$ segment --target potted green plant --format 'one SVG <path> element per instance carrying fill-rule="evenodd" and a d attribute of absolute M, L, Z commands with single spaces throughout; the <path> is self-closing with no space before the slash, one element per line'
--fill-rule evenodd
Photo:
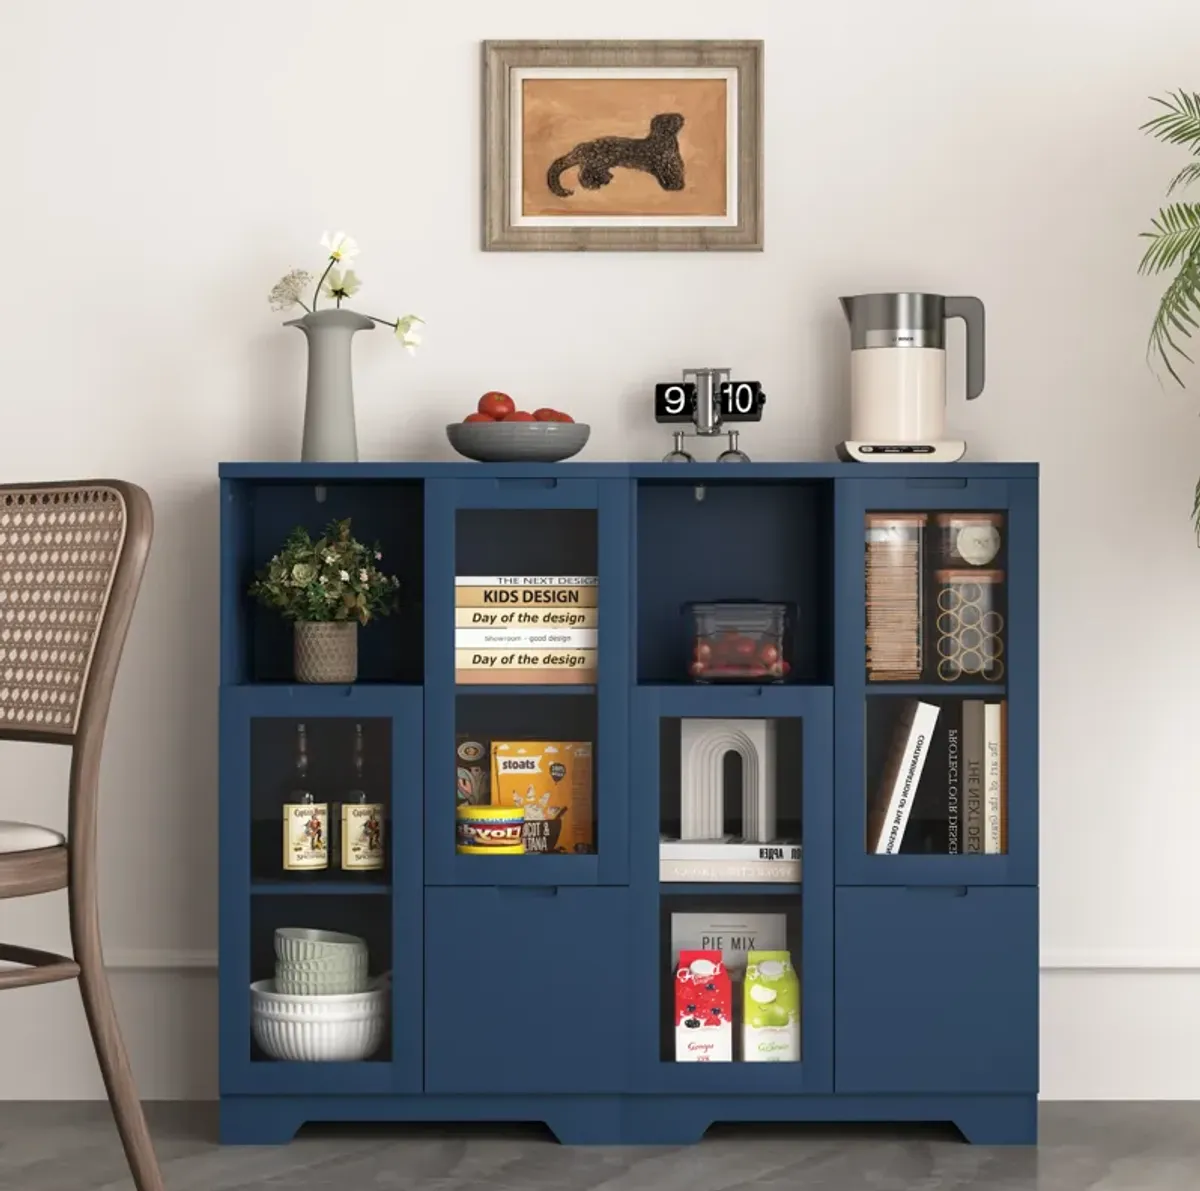
<path fill-rule="evenodd" d="M 1149 241 L 1138 271 L 1150 275 L 1169 273 L 1174 274 L 1162 296 L 1150 332 L 1148 348 L 1150 359 L 1162 365 L 1177 384 L 1185 385 L 1175 365 L 1179 361 L 1193 362 L 1184 345 L 1200 327 L 1200 203 L 1178 200 L 1161 207 L 1144 238 Z M 1196 159 L 1180 167 L 1167 188 L 1167 198 L 1200 182 L 1200 93 L 1175 92 L 1152 100 L 1163 109 L 1141 128 L 1159 141 L 1187 148 Z M 1200 532 L 1200 482 L 1194 496 L 1193 519 Z"/>
<path fill-rule="evenodd" d="M 296 527 L 251 586 L 249 594 L 294 623 L 294 671 L 296 682 L 350 684 L 357 679 L 357 627 L 396 609 L 399 578 L 385 575 L 376 565 L 383 559 L 378 547 L 368 546 L 353 538 L 349 519 L 331 522 L 322 536 L 314 540 L 303 527 Z"/>

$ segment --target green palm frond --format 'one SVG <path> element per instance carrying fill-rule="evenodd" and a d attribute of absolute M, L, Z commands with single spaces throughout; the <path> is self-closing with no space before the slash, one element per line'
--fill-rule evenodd
<path fill-rule="evenodd" d="M 1164 111 L 1143 124 L 1140 128 L 1157 139 L 1168 143 L 1188 145 L 1196 152 L 1200 152 L 1200 93 L 1188 93 L 1181 90 L 1162 98 L 1153 97 L 1152 101 L 1162 107 Z"/>
<path fill-rule="evenodd" d="M 1200 179 L 1200 162 L 1193 162 L 1181 169 L 1168 186 L 1167 192 L 1168 198 L 1176 189 L 1185 189 L 1193 183 Z"/>
<path fill-rule="evenodd" d="M 1200 328 L 1200 251 L 1172 281 L 1162 296 L 1150 333 L 1147 352 L 1149 358 L 1160 360 L 1174 380 L 1182 387 L 1184 383 L 1172 363 L 1172 354 L 1190 362 L 1192 358 L 1181 344 L 1180 339 L 1190 339 L 1194 332 Z"/>
<path fill-rule="evenodd" d="M 1200 203 L 1179 202 L 1163 207 L 1152 221 L 1152 230 L 1140 234 L 1151 241 L 1139 266 L 1139 274 L 1154 274 L 1182 265 L 1191 260 L 1200 248 Z"/>

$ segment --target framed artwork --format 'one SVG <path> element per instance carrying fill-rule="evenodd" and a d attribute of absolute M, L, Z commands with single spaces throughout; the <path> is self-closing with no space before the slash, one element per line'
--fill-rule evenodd
<path fill-rule="evenodd" d="M 488 250 L 761 250 L 763 246 L 762 165 L 763 46 L 760 41 L 487 41 L 483 46 L 484 248 Z"/>

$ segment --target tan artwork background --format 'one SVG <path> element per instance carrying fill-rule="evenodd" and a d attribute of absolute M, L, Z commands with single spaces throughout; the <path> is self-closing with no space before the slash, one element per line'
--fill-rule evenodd
<path fill-rule="evenodd" d="M 666 77 L 654 79 L 590 78 L 522 79 L 522 214 L 526 216 L 580 215 L 611 216 L 665 215 L 720 216 L 727 215 L 727 81 L 722 78 L 692 79 Z M 604 136 L 645 137 L 653 115 L 674 112 L 684 115 L 685 123 L 677 136 L 686 171 L 683 191 L 665 191 L 651 174 L 630 168 L 614 168 L 612 182 L 596 191 L 579 187 L 577 167 L 564 172 L 561 181 L 573 194 L 565 198 L 552 194 L 545 181 L 550 163 L 571 151 L 578 143 Z"/>

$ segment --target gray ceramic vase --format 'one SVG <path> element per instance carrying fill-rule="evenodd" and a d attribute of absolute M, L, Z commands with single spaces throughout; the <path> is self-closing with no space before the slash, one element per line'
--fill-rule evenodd
<path fill-rule="evenodd" d="M 353 311 L 341 309 L 327 309 L 308 313 L 284 324 L 302 329 L 308 341 L 308 369 L 305 414 L 301 458 L 305 462 L 356 462 L 358 458 L 352 381 L 351 340 L 356 331 L 374 329 L 372 320 Z"/>

